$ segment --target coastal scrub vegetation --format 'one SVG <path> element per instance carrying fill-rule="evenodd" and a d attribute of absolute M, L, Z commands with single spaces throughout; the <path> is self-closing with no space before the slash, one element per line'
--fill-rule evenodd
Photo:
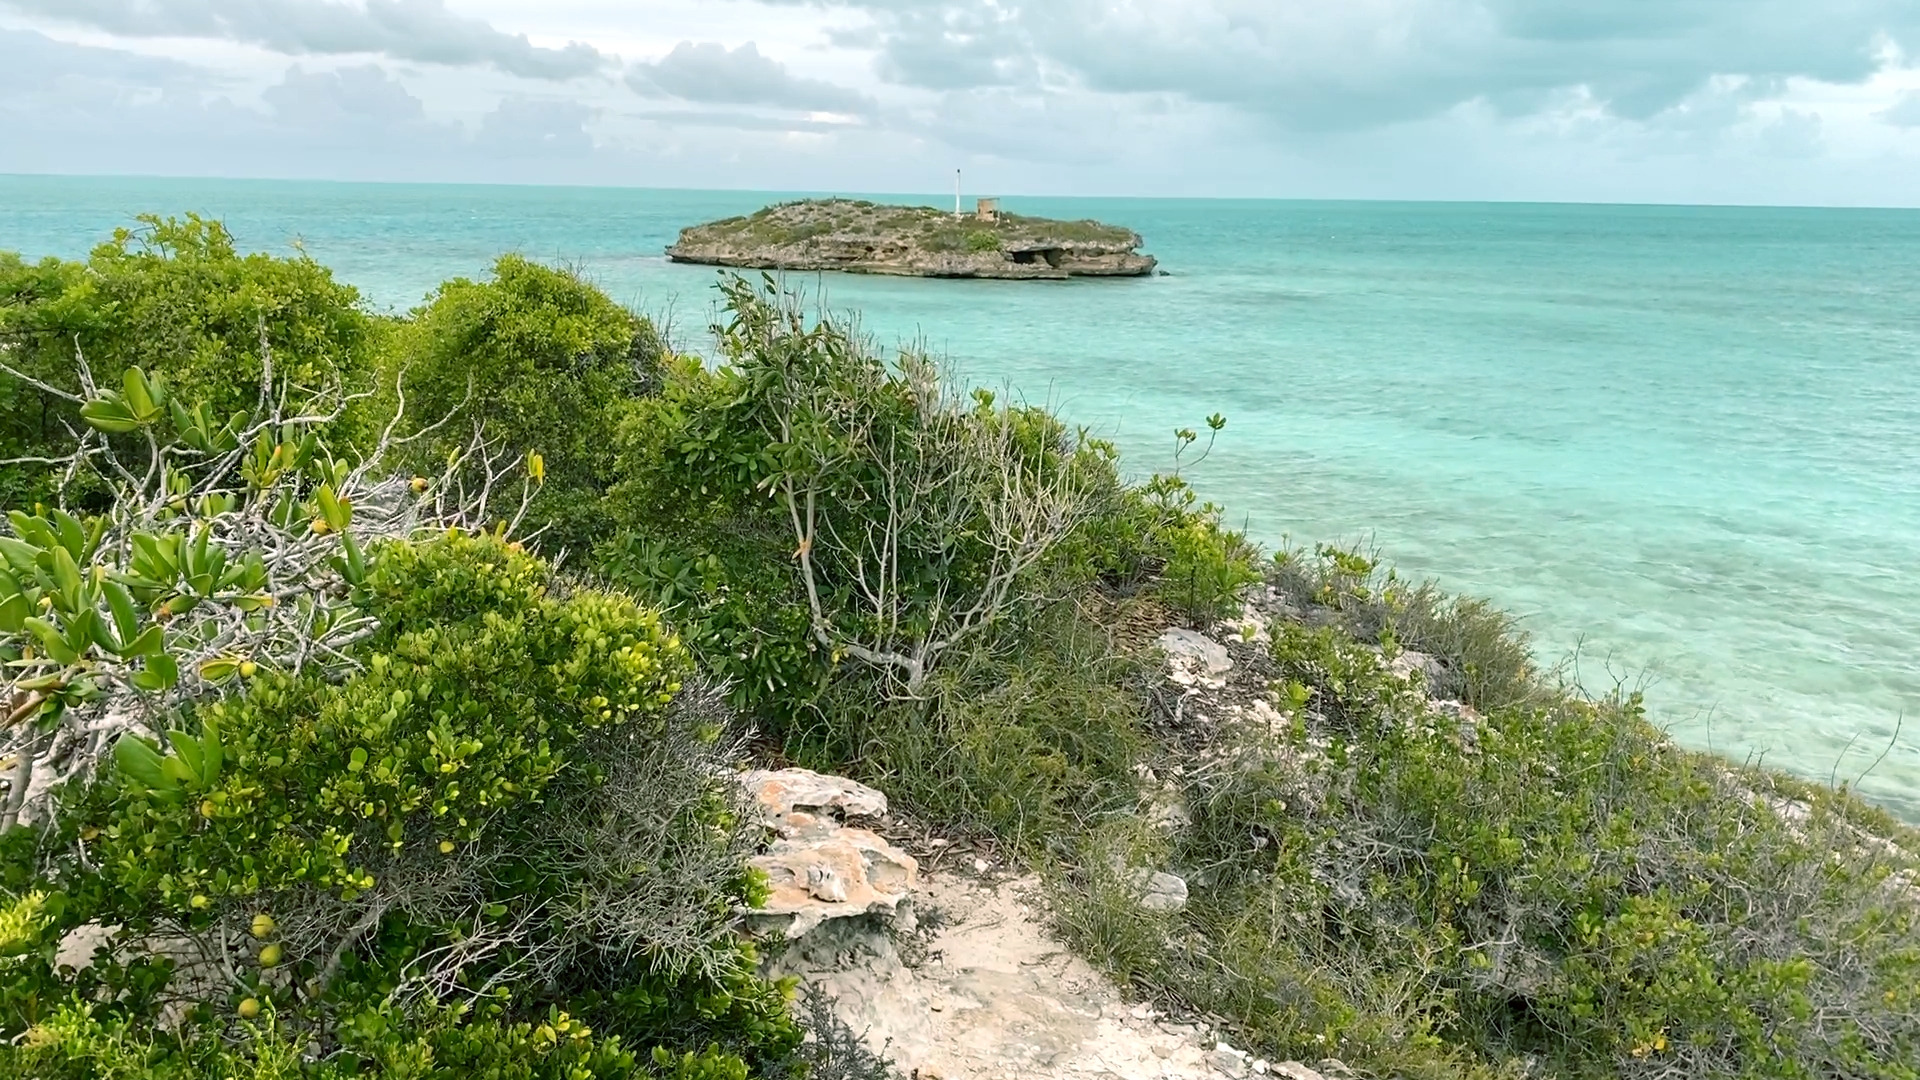
<path fill-rule="evenodd" d="M 78 262 L 0 257 L 1 657 L 8 664 L 7 787 L 0 841 L 0 1077 L 878 1077 L 887 1068 L 789 986 L 767 981 L 738 917 L 762 895 L 745 861 L 764 837 L 726 773 L 759 753 L 873 781 L 929 828 L 991 839 L 1043 874 L 1065 939 L 1146 997 L 1209 1014 L 1266 1057 L 1337 1058 L 1368 1077 L 1920 1077 L 1920 837 L 1848 794 L 1674 747 L 1629 693 L 1586 692 L 1540 666 L 1503 612 L 1398 578 L 1355 551 L 1261 553 L 1182 476 L 1226 421 L 1179 433 L 1168 469 L 1130 479 L 1115 448 L 1033 403 L 952 385 L 929 356 L 886 353 L 766 279 L 723 278 L 711 357 L 690 356 L 575 274 L 506 256 L 486 279 L 449 281 L 406 317 L 377 317 L 310 259 L 242 255 L 215 221 L 147 219 Z M 1170 626 L 1225 635 L 1238 658 L 1233 710 L 1169 687 L 1154 641 Z M 1184 910 L 1145 911 L 1137 887 L 1145 868 L 1179 872 L 1192 888 Z"/>
<path fill-rule="evenodd" d="M 1064 221 L 1001 212 L 985 221 L 970 213 L 960 216 L 933 207 L 882 203 L 849 199 L 816 199 L 777 204 L 752 213 L 713 221 L 694 230 L 696 236 L 722 236 L 740 243 L 782 248 L 836 233 L 909 239 L 935 252 L 996 251 L 1005 243 L 1042 244 L 1104 244 L 1130 247 L 1140 242 L 1130 230 L 1090 220 Z"/>

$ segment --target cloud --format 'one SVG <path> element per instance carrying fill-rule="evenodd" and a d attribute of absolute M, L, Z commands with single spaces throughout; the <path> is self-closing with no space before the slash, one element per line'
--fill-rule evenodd
<path fill-rule="evenodd" d="M 82 172 L 883 191 L 941 191 L 961 165 L 971 189 L 1013 195 L 1028 193 L 1911 204 L 1920 188 L 1917 4 L 1910 0 L 1454 0 L 774 0 L 647 0 L 579 0 L 532 6 L 505 0 L 0 0 L 0 30 L 0 172 Z M 742 26 L 769 46 L 742 45 Z"/>
<path fill-rule="evenodd" d="M 1879 118 L 1896 127 L 1907 128 L 1920 127 L 1920 90 L 1909 90 L 1904 93 L 1890 106 L 1877 114 Z"/>
<path fill-rule="evenodd" d="M 331 129 L 347 123 L 370 123 L 386 129 L 405 128 L 428 123 L 423 103 L 377 64 L 351 67 L 310 74 L 297 65 L 287 71 L 281 83 L 264 91 L 261 97 L 275 115 L 289 122 L 317 130 Z"/>
<path fill-rule="evenodd" d="M 796 117 L 774 117 L 746 110 L 698 109 L 664 109 L 632 113 L 632 119 L 679 129 L 703 128 L 745 132 L 827 134 L 845 131 L 849 127 L 847 123 Z"/>
<path fill-rule="evenodd" d="M 1822 117 L 1817 113 L 1786 108 L 1773 120 L 1760 129 L 1759 136 L 1762 152 L 1774 158 L 1811 158 L 1819 156 L 1824 148 L 1824 135 Z"/>
<path fill-rule="evenodd" d="M 637 93 L 666 95 L 701 104 L 774 106 L 799 111 L 859 114 L 873 109 L 872 100 L 850 89 L 827 82 L 795 76 L 780 62 L 761 54 L 753 41 L 731 49 L 717 43 L 681 42 L 659 61 L 637 64 L 629 71 L 627 82 Z"/>
<path fill-rule="evenodd" d="M 250 107 L 207 92 L 216 84 L 185 64 L 154 69 L 171 82 L 133 92 L 110 83 L 78 82 L 74 69 L 83 71 L 115 64 L 115 50 L 53 49 L 55 79 L 39 91 L 0 94 L 0 172 L 126 173 L 129 161 L 142 173 L 363 180 L 563 182 L 577 180 L 576 169 L 583 162 L 607 164 L 585 127 L 594 110 L 575 102 L 508 96 L 478 118 L 474 129 L 433 116 L 419 96 L 378 64 L 314 71 L 295 64 Z M 17 48 L 14 36 L 0 31 L 0 73 Z"/>
<path fill-rule="evenodd" d="M 478 132 L 474 138 L 475 149 L 484 154 L 545 160 L 586 158 L 594 153 L 597 146 L 585 127 L 596 111 L 577 102 L 516 97 L 504 100 L 483 118 Z"/>
<path fill-rule="evenodd" d="M 526 78 L 562 80 L 592 73 L 610 60 L 592 46 L 576 42 L 557 49 L 535 46 L 523 35 L 503 33 L 484 21 L 449 11 L 444 0 L 366 0 L 361 4 L 321 0 L 0 0 L 0 6 L 58 21 L 84 25 L 125 37 L 180 37 L 221 39 L 259 46 L 289 55 L 336 55 L 377 54 L 405 60 L 459 66 L 485 66 Z"/>
<path fill-rule="evenodd" d="M 27 94 L 53 89 L 63 83 L 82 81 L 126 87 L 158 87 L 171 84 L 198 81 L 202 73 L 191 66 L 162 58 L 142 56 L 120 50 L 78 45 L 57 40 L 37 32 L 0 29 L 0 94 Z"/>
<path fill-rule="evenodd" d="M 866 13 L 871 25 L 841 37 L 874 43 L 879 74 L 895 82 L 932 89 L 1045 84 L 1063 77 L 1093 91 L 1178 93 L 1194 101 L 1230 105 L 1299 129 L 1341 129 L 1434 117 L 1469 101 L 1538 104 L 1556 91 L 1580 88 L 1614 116 L 1643 120 L 1676 105 L 1717 76 L 1738 75 L 1760 85 L 1778 85 L 1795 76 L 1841 83 L 1859 82 L 1878 70 L 1886 43 L 1920 43 L 1920 5 L 1907 0 L 1354 0 L 1336 5 L 1293 0 L 768 0 L 779 4 L 822 3 Z"/>

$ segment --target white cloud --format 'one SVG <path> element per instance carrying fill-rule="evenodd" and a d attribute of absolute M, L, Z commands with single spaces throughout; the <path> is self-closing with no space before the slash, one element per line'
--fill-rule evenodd
<path fill-rule="evenodd" d="M 704 104 L 741 105 L 765 105 L 805 112 L 860 113 L 871 109 L 874 102 L 852 90 L 826 81 L 794 76 L 783 63 L 762 54 L 753 41 L 731 48 L 715 42 L 696 43 L 683 40 L 658 61 L 638 63 L 627 74 L 628 85 L 642 94 L 662 94 Z"/>
<path fill-rule="evenodd" d="M 126 168 L 96 143 L 99 132 L 168 131 L 180 160 L 219 174 L 300 173 L 403 179 L 517 179 L 850 191 L 943 189 L 958 165 L 985 190 L 1144 194 L 1914 203 L 1920 199 L 1920 67 L 1920 7 L 1907 0 L 1667 0 L 1359 0 L 1334 6 L 1297 0 L 652 0 L 642 7 L 604 0 L 321 0 L 0 0 L 0 27 L 40 36 L 0 36 L 0 167 L 52 171 Z"/>
<path fill-rule="evenodd" d="M 487 65 L 515 75 L 543 79 L 562 79 L 591 74 L 607 60 L 590 45 L 574 42 L 557 47 L 537 47 L 523 35 L 500 32 L 484 21 L 455 13 L 441 0 L 237 0 L 0 0 L 0 6 L 57 22 L 75 24 L 130 38 L 211 38 L 253 44 L 291 55 L 336 55 L 379 54 L 401 59 L 451 65 Z"/>
<path fill-rule="evenodd" d="M 1920 90 L 1909 90 L 1904 92 L 1890 105 L 1877 115 L 1886 122 L 1900 128 L 1920 128 Z"/>

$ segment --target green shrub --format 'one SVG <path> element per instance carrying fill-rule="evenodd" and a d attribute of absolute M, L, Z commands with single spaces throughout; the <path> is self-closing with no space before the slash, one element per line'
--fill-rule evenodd
<path fill-rule="evenodd" d="M 643 590 L 729 598 L 705 609 L 793 612 L 755 627 L 696 619 L 718 629 L 702 659 L 756 680 L 736 683 L 744 693 L 778 695 L 782 686 L 807 690 L 843 661 L 883 675 L 882 691 L 918 698 L 945 652 L 1018 618 L 1045 599 L 1039 584 L 1094 509 L 1094 495 L 1112 481 L 1111 462 L 1084 433 L 1071 431 L 1043 410 L 1006 405 L 985 393 L 957 400 L 932 362 L 911 352 L 890 363 L 834 319 L 810 320 L 767 279 L 759 286 L 735 278 L 724 285 L 729 322 L 716 329 L 726 363 L 715 372 L 687 360 L 667 367 L 658 399 L 636 404 L 621 432 L 621 481 L 608 499 L 627 536 L 606 552 L 624 580 Z M 699 539 L 677 564 L 656 554 L 690 536 Z M 784 643 L 765 640 L 767 629 L 801 631 Z M 772 719 L 781 723 L 805 702 L 788 701 Z"/>
<path fill-rule="evenodd" d="M 255 407 L 265 351 L 282 381 L 314 391 L 366 389 L 383 327 L 363 311 L 357 292 L 302 253 L 291 258 L 239 253 L 223 225 L 191 214 L 183 220 L 143 215 L 139 229 L 120 229 L 83 263 L 49 259 L 33 264 L 0 252 L 0 344 L 7 364 L 41 382 L 77 394 L 76 363 L 83 356 L 99 386 L 118 387 L 124 370 L 136 366 L 164 379 L 180 396 L 205 403 L 220 417 Z M 58 456 L 72 449 L 66 427 L 81 429 L 74 403 L 6 375 L 0 378 L 0 456 Z M 0 466 L 0 505 L 23 506 L 48 497 L 50 480 L 40 466 Z M 339 442 L 350 443 L 365 435 L 358 411 L 350 410 L 329 432 Z"/>
<path fill-rule="evenodd" d="M 1081 942 L 1107 943 L 1109 963 L 1124 974 L 1231 1018 L 1266 1054 L 1338 1057 L 1385 1074 L 1463 1076 L 1511 1070 L 1526 1059 L 1558 1076 L 1864 1076 L 1910 1080 L 1920 1059 L 1920 1016 L 1912 997 L 1920 969 L 1920 902 L 1906 885 L 1920 860 L 1875 832 L 1887 823 L 1828 792 L 1787 813 L 1769 779 L 1675 747 L 1645 722 L 1637 698 L 1590 701 L 1547 692 L 1485 714 L 1433 710 L 1417 683 L 1391 674 L 1378 653 L 1336 628 L 1277 627 L 1273 652 L 1287 724 L 1278 732 L 1243 730 L 1185 784 L 1192 825 L 1174 838 L 1168 859 L 1192 874 L 1194 901 L 1174 926 L 1157 936 L 1129 927 L 1142 917 L 1118 903 L 1069 907 L 1068 927 Z"/>
<path fill-rule="evenodd" d="M 722 780 L 724 715 L 705 694 L 685 694 L 686 650 L 656 615 L 615 594 L 570 587 L 514 545 L 456 533 L 427 543 L 380 545 L 356 600 L 379 627 L 356 654 L 360 672 L 340 682 L 283 671 L 258 671 L 241 694 L 205 701 L 180 721 L 166 760 L 188 763 L 167 785 L 123 764 L 69 795 L 50 826 L 0 835 L 16 958 L 0 964 L 0 1030 L 28 1035 L 14 1062 L 46 1060 L 82 1072 L 105 1069 L 87 1053 L 146 1055 L 187 1077 L 226 1061 L 215 1045 L 266 1012 L 292 1037 L 327 1050 L 312 1075 L 371 1066 L 393 1075 L 630 1076 L 634 1060 L 621 1046 L 665 1054 L 662 1074 L 719 1078 L 785 1059 L 799 1039 L 780 990 L 753 977 L 755 957 L 732 936 L 735 909 L 758 895 L 744 864 L 758 831 Z M 111 927 L 84 970 L 53 967 L 53 945 L 87 924 Z M 172 1039 L 154 1027 L 168 1004 L 186 1007 L 187 1030 Z M 62 1008 L 87 1000 L 95 1028 L 62 1029 L 82 1021 Z M 250 1069 L 279 1052 L 263 1043 L 246 1060 Z"/>
<path fill-rule="evenodd" d="M 673 618 L 703 669 L 730 687 L 735 703 L 785 731 L 786 721 L 812 707 L 835 670 L 813 635 L 804 595 L 785 560 L 786 550 L 764 536 L 685 533 L 698 539 L 674 541 L 651 531 L 625 533 L 598 549 L 597 569 L 621 586 L 647 599 Z"/>
<path fill-rule="evenodd" d="M 1241 534 L 1222 527 L 1219 508 L 1210 505 L 1181 513 L 1156 538 L 1166 551 L 1166 560 L 1159 577 L 1157 594 L 1192 624 L 1204 626 L 1238 611 L 1243 589 L 1262 580 L 1256 563 L 1257 551 Z"/>
<path fill-rule="evenodd" d="M 1485 600 L 1448 596 L 1431 582 L 1410 584 L 1370 555 L 1321 544 L 1311 555 L 1296 551 L 1277 552 L 1266 578 L 1296 608 L 1325 614 L 1358 640 L 1396 645 L 1426 654 L 1440 661 L 1441 672 L 1426 689 L 1439 698 L 1462 701 L 1485 710 L 1541 699 L 1546 684 L 1513 617 Z"/>
<path fill-rule="evenodd" d="M 558 1012 L 539 1022 L 465 1019 L 452 1010 L 425 1024 L 394 1025 L 381 1018 L 365 1018 L 349 1035 L 350 1054 L 327 1060 L 311 1061 L 302 1042 L 280 1030 L 269 1012 L 228 1040 L 192 1030 L 168 1034 L 136 1031 L 123 1021 L 101 1021 L 88 1006 L 70 1005 L 32 1031 L 17 1050 L 0 1055 L 0 1076 L 37 1080 L 338 1080 L 367 1075 L 410 1080 L 464 1080 L 483 1077 L 522 1080 L 626 1080 L 638 1074 L 642 1060 L 615 1040 L 597 1037 L 584 1023 Z M 745 1075 L 738 1061 L 714 1053 L 701 1055 L 696 1069 L 658 1069 L 658 1075 L 723 1080 Z"/>
<path fill-rule="evenodd" d="M 1114 652 L 1108 636 L 1067 604 L 1050 610 L 996 647 L 982 644 L 957 657 L 931 680 L 922 699 L 889 700 L 864 679 L 842 679 L 831 688 L 805 723 L 795 723 L 786 751 L 821 768 L 854 768 L 919 817 L 970 833 L 995 836 L 1025 851 L 1065 841 L 1094 816 L 1133 806 L 1135 795 L 1134 765 L 1148 752 L 1137 664 Z"/>
<path fill-rule="evenodd" d="M 422 443 L 418 456 L 424 470 L 469 442 L 477 430 L 510 459 L 536 452 L 543 457 L 547 480 L 533 507 L 532 524 L 552 527 L 541 543 L 547 550 L 585 550 L 607 533 L 601 497 L 614 475 L 607 442 L 630 399 L 650 388 L 665 348 L 652 324 L 621 307 L 575 273 L 544 266 L 516 256 L 502 256 L 488 281 L 453 280 L 441 286 L 398 332 L 380 383 L 384 393 L 402 379 L 409 415 L 417 429 L 454 417 Z"/>

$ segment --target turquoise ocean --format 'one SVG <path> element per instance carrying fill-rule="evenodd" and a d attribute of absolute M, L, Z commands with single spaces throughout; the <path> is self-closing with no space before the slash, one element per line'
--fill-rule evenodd
<path fill-rule="evenodd" d="M 1209 457 L 1187 475 L 1266 545 L 1338 542 L 1375 546 L 1405 573 L 1493 599 L 1521 616 L 1546 661 L 1567 663 L 1586 686 L 1644 685 L 1651 715 L 1684 743 L 1856 785 L 1909 818 L 1920 820 L 1920 211 L 1611 206 L 1006 198 L 1014 212 L 1108 220 L 1136 228 L 1169 276 L 1123 281 L 1011 284 L 814 275 L 792 282 L 861 317 L 882 343 L 920 340 L 972 380 L 1044 401 L 1121 444 L 1139 472 L 1171 465 L 1174 429 L 1222 412 L 1229 424 Z M 575 266 L 625 304 L 671 321 L 683 345 L 700 346 L 713 309 L 712 270 L 670 265 L 660 252 L 682 225 L 757 208 L 775 196 L 746 192 L 0 177 L 0 249 L 73 258 L 142 211 L 223 217 L 245 247 L 286 253 L 297 243 L 384 310 L 406 310 L 445 277 L 481 274 L 502 251 Z"/>

